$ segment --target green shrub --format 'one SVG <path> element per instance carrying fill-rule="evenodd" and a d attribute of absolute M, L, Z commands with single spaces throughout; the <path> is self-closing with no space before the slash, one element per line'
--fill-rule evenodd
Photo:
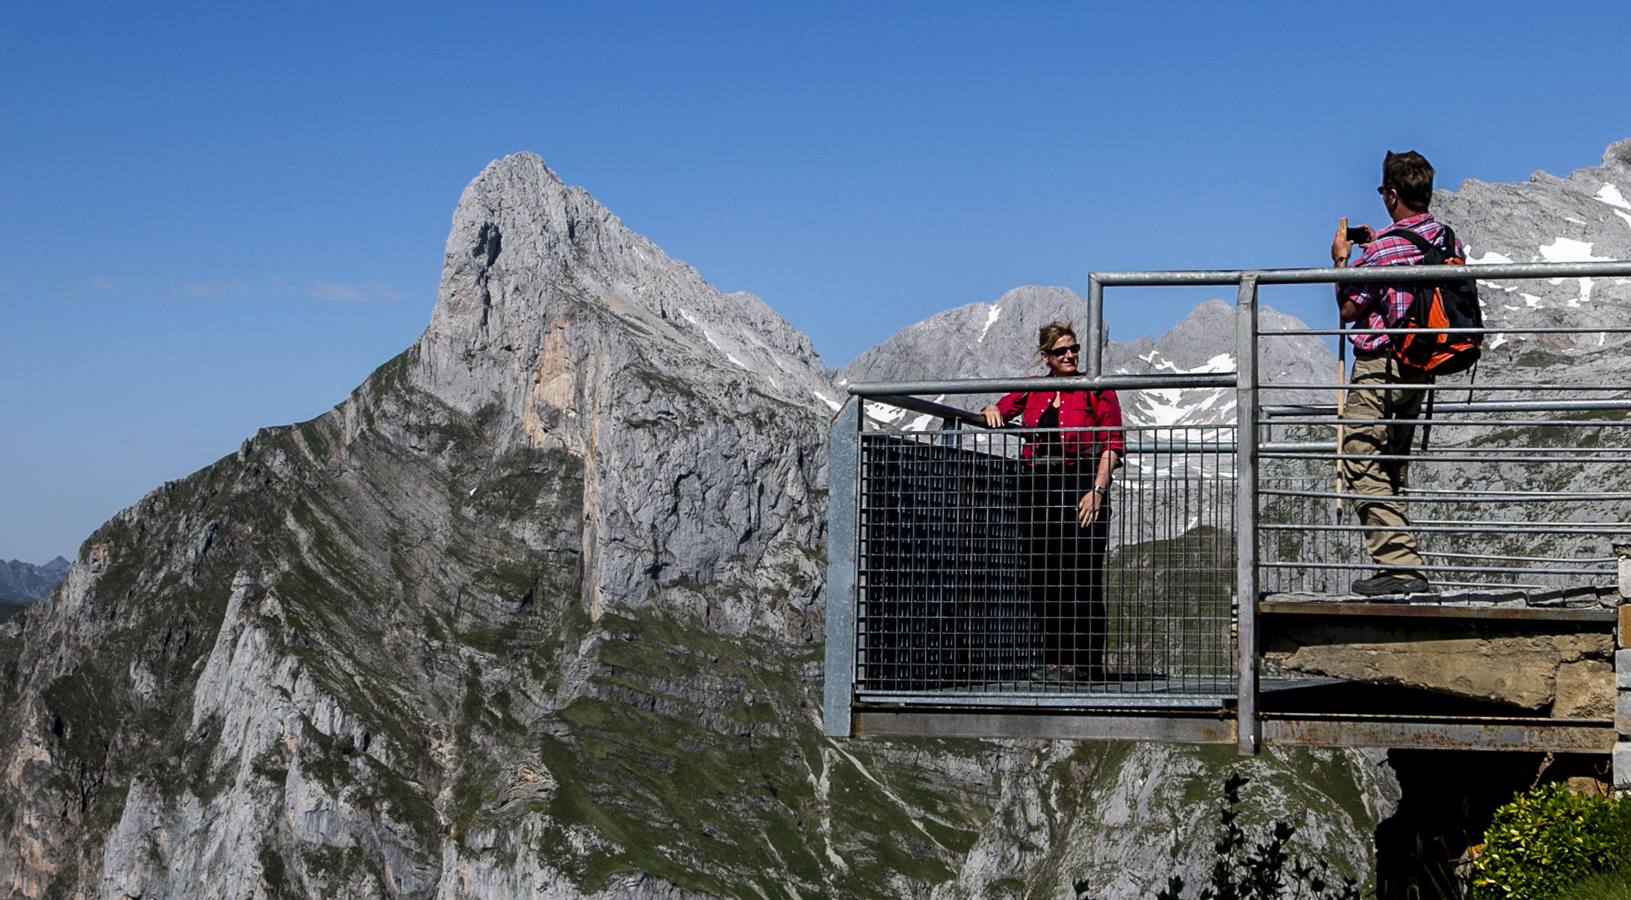
<path fill-rule="evenodd" d="M 1532 900 L 1555 897 L 1569 887 L 1597 873 L 1625 868 L 1631 861 L 1631 800 L 1608 800 L 1569 793 L 1562 784 L 1553 783 L 1530 790 L 1496 811 L 1485 837 L 1485 846 L 1471 866 L 1471 898 L 1518 898 Z"/>

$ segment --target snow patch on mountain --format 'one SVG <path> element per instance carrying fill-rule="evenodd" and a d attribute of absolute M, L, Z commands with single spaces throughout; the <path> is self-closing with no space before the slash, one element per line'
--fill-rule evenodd
<path fill-rule="evenodd" d="M 992 326 L 997 322 L 1001 314 L 1001 308 L 1000 303 L 994 303 L 991 306 L 983 327 L 979 335 L 976 340 L 976 343 L 983 343 Z"/>
<path fill-rule="evenodd" d="M 1612 206 L 1631 211 L 1631 204 L 1626 201 L 1617 186 L 1610 184 L 1604 184 L 1594 196 L 1599 201 Z"/>
<path fill-rule="evenodd" d="M 1611 261 L 1611 257 L 1593 255 L 1593 242 L 1586 242 L 1558 236 L 1551 244 L 1542 246 L 1538 249 L 1545 261 L 1554 263 L 1573 262 Z"/>
<path fill-rule="evenodd" d="M 1235 402 L 1229 389 L 1209 388 L 1162 388 L 1123 392 L 1123 410 L 1129 424 L 1152 426 L 1174 426 L 1194 424 L 1214 424 L 1232 415 Z M 1164 374 L 1206 374 L 1227 373 L 1236 371 L 1235 357 L 1229 353 L 1216 353 L 1199 365 L 1186 368 L 1164 358 L 1158 349 L 1135 357 L 1148 365 L 1151 370 Z M 1121 374 L 1130 374 L 1124 366 L 1117 371 Z"/>

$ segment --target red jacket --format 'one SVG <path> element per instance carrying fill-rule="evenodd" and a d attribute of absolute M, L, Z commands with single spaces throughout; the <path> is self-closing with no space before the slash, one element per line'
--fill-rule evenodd
<path fill-rule="evenodd" d="M 1094 391 L 1067 390 L 1061 392 L 1059 415 L 1060 439 L 1065 458 L 1086 457 L 1095 462 L 1104 449 L 1115 450 L 1119 457 L 1125 456 L 1125 445 L 1119 401 L 1114 390 Z M 1050 390 L 1011 393 L 998 400 L 995 405 L 1006 422 L 1023 412 L 1022 423 L 1027 428 L 1036 428 L 1055 392 Z M 1034 440 L 1027 440 L 1021 452 L 1022 459 L 1031 459 L 1034 454 Z"/>

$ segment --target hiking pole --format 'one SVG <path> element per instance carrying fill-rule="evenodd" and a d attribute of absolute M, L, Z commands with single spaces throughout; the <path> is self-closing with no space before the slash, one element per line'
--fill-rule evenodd
<path fill-rule="evenodd" d="M 1428 451 L 1430 436 L 1432 428 L 1432 420 L 1436 391 L 1428 391 L 1425 403 L 1425 413 L 1423 417 L 1421 451 L 1424 455 Z M 1436 384 L 1436 379 L 1429 377 L 1428 385 Z M 1405 446 L 1408 450 L 1408 440 Z"/>
<path fill-rule="evenodd" d="M 1343 503 L 1342 450 L 1344 439 L 1344 425 L 1339 420 L 1336 431 L 1335 486 L 1335 524 L 1342 524 Z M 1346 356 L 1347 340 L 1339 336 L 1338 373 L 1338 417 L 1342 415 L 1346 402 L 1347 391 L 1346 387 L 1347 381 Z"/>

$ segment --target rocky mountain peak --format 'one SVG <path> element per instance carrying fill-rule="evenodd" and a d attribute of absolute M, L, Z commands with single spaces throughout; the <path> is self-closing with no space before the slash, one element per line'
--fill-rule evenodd
<path fill-rule="evenodd" d="M 672 259 L 582 189 L 566 185 L 537 155 L 521 152 L 490 163 L 465 189 L 455 212 L 445 251 L 441 284 L 431 321 L 419 344 L 418 383 L 457 409 L 469 411 L 500 398 L 521 413 L 518 393 L 533 383 L 566 377 L 586 355 L 561 355 L 563 337 L 589 321 L 618 325 L 612 332 L 637 342 L 640 346 L 598 346 L 617 360 L 682 377 L 706 377 L 720 369 L 771 394 L 808 405 L 831 392 L 811 342 L 759 298 L 747 292 L 720 293 L 688 265 Z"/>
<path fill-rule="evenodd" d="M 1631 137 L 1613 143 L 1606 149 L 1601 162 L 1604 167 L 1631 168 Z"/>
<path fill-rule="evenodd" d="M 1011 374 L 1035 362 L 1034 347 L 1039 327 L 1054 319 L 1076 323 L 1078 328 L 1085 328 L 1087 305 L 1074 291 L 1062 286 L 1022 285 L 1009 290 L 992 302 L 973 302 L 947 310 L 908 326 L 886 341 L 868 350 L 839 371 L 841 382 L 996 377 L 995 371 Z"/>
<path fill-rule="evenodd" d="M 1538 171 L 1524 184 L 1492 184 L 1468 179 L 1455 191 L 1435 191 L 1432 212 L 1452 227 L 1467 246 L 1469 263 L 1578 262 L 1631 259 L 1631 140 L 1622 140 L 1607 147 L 1600 166 L 1579 169 L 1562 178 Z M 1631 279 L 1572 278 L 1517 281 L 1486 281 L 1480 285 L 1485 321 L 1495 327 L 1620 325 L 1625 304 L 1631 301 Z M 1616 347 L 1624 338 L 1598 335 L 1518 334 L 1494 336 L 1486 348 L 1486 358 L 1503 367 L 1516 364 L 1531 350 L 1572 357 Z M 1534 354 L 1527 365 L 1535 365 L 1542 357 Z"/>

